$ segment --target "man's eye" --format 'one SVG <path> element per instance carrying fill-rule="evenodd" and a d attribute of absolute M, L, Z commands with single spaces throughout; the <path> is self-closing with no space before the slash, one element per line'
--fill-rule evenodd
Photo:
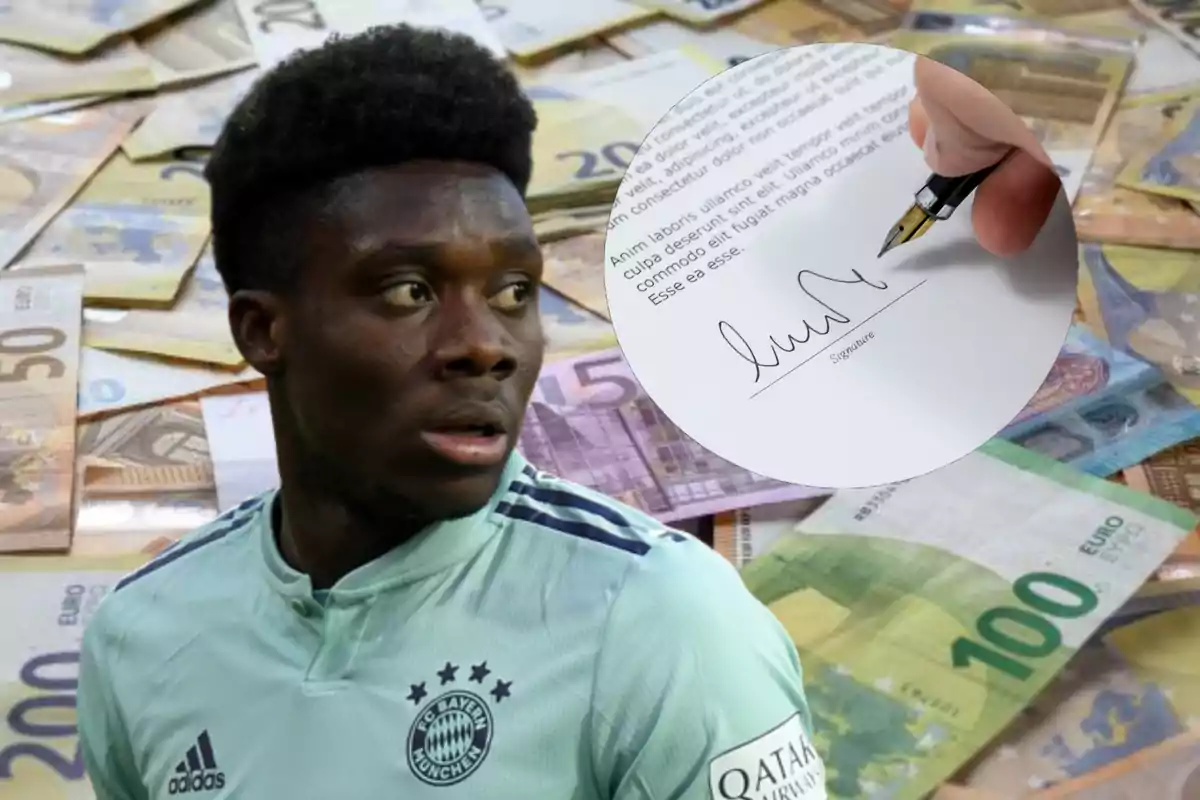
<path fill-rule="evenodd" d="M 517 311 L 527 303 L 531 295 L 531 284 L 524 282 L 512 284 L 503 288 L 491 298 L 490 302 L 493 307 L 503 311 Z"/>
<path fill-rule="evenodd" d="M 426 284 L 414 281 L 410 281 L 393 285 L 384 292 L 384 296 L 387 302 L 398 307 L 407 308 L 420 308 L 433 302 L 434 296 L 432 289 Z"/>

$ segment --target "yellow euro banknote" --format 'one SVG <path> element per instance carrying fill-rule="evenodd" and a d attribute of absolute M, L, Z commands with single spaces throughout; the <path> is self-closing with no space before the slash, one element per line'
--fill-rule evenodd
<path fill-rule="evenodd" d="M 0 107 L 11 107 L 37 102 L 89 96 L 108 96 L 155 89 L 157 83 L 150 59 L 129 39 L 107 45 L 88 58 L 62 56 L 0 42 L 0 60 L 5 78 L 0 83 Z"/>
<path fill-rule="evenodd" d="M 212 148 L 228 116 L 259 74 L 255 69 L 221 77 L 198 85 L 159 94 L 154 100 L 154 108 L 141 123 L 121 144 L 121 148 L 127 157 L 135 161 L 163 158 L 185 150 Z"/>
<path fill-rule="evenodd" d="M 1099 31 L 1057 23 L 1019 20 L 1011 25 L 990 17 L 973 18 L 927 13 L 914 15 L 913 28 L 899 30 L 887 40 L 891 46 L 921 54 L 960 71 L 994 93 L 1025 121 L 1055 164 L 1069 196 L 1074 199 L 1088 165 L 1120 97 L 1120 92 L 1134 63 L 1138 35 L 1136 31 L 1110 30 Z"/>
<path fill-rule="evenodd" d="M 522 60 L 542 57 L 583 41 L 639 22 L 653 16 L 654 12 L 635 3 L 624 0 L 590 0 L 586 2 L 560 3 L 547 3 L 542 0 L 486 0 L 479 5 L 485 19 L 496 32 L 506 50 Z"/>
<path fill-rule="evenodd" d="M 169 309 L 86 309 L 83 339 L 87 346 L 104 349 L 145 353 L 227 367 L 239 367 L 245 362 L 234 342 L 227 317 L 228 297 L 209 249 L 199 259 L 174 306 Z"/>
<path fill-rule="evenodd" d="M 90 302 L 102 301 L 128 305 L 163 304 L 174 301 L 186 276 L 202 252 L 209 235 L 210 193 L 198 165 L 185 162 L 163 163 L 135 163 L 117 152 L 58 216 L 44 230 L 14 266 L 19 269 L 45 263 L 67 261 L 81 263 L 88 269 L 84 297 Z"/>
<path fill-rule="evenodd" d="M 1200 104 L 1194 101 L 1169 119 L 1157 141 L 1129 159 L 1117 179 L 1119 185 L 1136 190 L 1176 198 L 1192 204 L 1200 203 Z"/>
<path fill-rule="evenodd" d="M 81 55 L 122 34 L 130 33 L 156 20 L 195 4 L 200 0 L 7 0 L 0 8 L 0 40 L 63 53 Z"/>
<path fill-rule="evenodd" d="M 263 376 L 251 367 L 228 369 L 191 362 L 184 362 L 130 353 L 114 352 L 83 346 L 80 359 L 79 394 L 79 416 L 91 418 L 121 410 L 183 399 L 237 384 L 262 386 Z"/>
<path fill-rule="evenodd" d="M 927 476 L 891 486 L 840 492 L 741 572 L 748 588 L 772 610 L 795 642 L 803 665 L 817 748 L 826 763 L 830 798 L 913 800 L 924 797 L 989 743 L 1033 699 L 1153 572 L 1197 521 L 1190 512 L 1003 441 L 993 440 L 972 454 Z"/>
<path fill-rule="evenodd" d="M 87 779 L 80 751 L 76 712 L 81 642 L 84 629 L 99 604 L 121 578 L 146 562 L 148 555 L 111 558 L 52 557 L 0 557 L 0 601 L 21 612 L 10 616 L 0 631 L 0 713 L 8 724 L 0 724 L 0 799 L 9 800 L 94 800 L 95 796 Z"/>
<path fill-rule="evenodd" d="M 1003 3 L 997 3 L 990 0 L 913 0 L 912 11 L 958 14 L 978 14 L 1045 19 L 1068 18 L 1084 15 L 1094 15 L 1128 8 L 1127 0 L 1007 0 Z"/>
<path fill-rule="evenodd" d="M 889 11 L 885 2 L 852 4 L 849 9 L 810 0 L 774 0 L 769 3 L 757 7 L 731 21 L 727 29 L 780 47 L 829 42 L 866 41 L 873 33 L 893 30 L 899 23 L 903 13 L 893 10 Z"/>
<path fill-rule="evenodd" d="M 0 268 L 8 265 L 68 202 L 117 147 L 136 122 L 136 117 L 109 107 L 99 107 L 67 112 L 0 125 Z"/>
<path fill-rule="evenodd" d="M 1076 230 L 1080 240 L 1152 247 L 1200 249 L 1200 217 L 1183 200 L 1134 190 L 1116 185 L 1117 176 L 1129 160 L 1153 144 L 1200 90 L 1199 86 L 1179 91 L 1138 96 L 1122 100 L 1096 150 L 1085 177 L 1074 207 Z"/>
<path fill-rule="evenodd" d="M 0 552 L 66 549 L 70 544 L 75 470 L 77 387 L 84 273 L 79 266 L 60 266 L 33 270 L 0 272 Z"/>
<path fill-rule="evenodd" d="M 601 317 L 610 319 L 607 304 L 604 283 L 604 235 L 600 233 L 590 233 L 561 239 L 543 244 L 543 282 L 569 299 Z"/>
<path fill-rule="evenodd" d="M 138 32 L 135 37 L 140 48 L 150 59 L 160 87 L 212 77 L 252 67 L 257 64 L 251 44 L 233 0 L 210 0 L 163 19 Z"/>

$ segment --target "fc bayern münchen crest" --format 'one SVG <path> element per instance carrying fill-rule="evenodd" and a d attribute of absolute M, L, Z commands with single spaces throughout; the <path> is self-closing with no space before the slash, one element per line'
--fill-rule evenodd
<path fill-rule="evenodd" d="M 422 709 L 414 721 L 409 733 L 407 751 L 409 765 L 415 775 L 425 783 L 436 786 L 448 786 L 464 780 L 479 767 L 489 752 L 493 729 L 493 719 L 489 707 L 480 697 L 469 691 L 452 690 L 435 698 Z"/>

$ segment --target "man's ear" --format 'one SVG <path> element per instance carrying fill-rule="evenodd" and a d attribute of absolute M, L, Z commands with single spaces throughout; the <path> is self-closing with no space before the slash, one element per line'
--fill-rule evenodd
<path fill-rule="evenodd" d="M 284 357 L 286 333 L 286 316 L 283 302 L 279 295 L 268 291 L 254 290 L 238 290 L 230 297 L 228 315 L 232 334 L 239 350 L 247 362 L 262 374 L 267 375 L 280 371 L 284 365 Z"/>

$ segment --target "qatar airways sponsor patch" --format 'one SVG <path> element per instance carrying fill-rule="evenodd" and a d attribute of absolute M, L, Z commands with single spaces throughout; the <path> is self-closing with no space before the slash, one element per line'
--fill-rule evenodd
<path fill-rule="evenodd" d="M 825 767 L 804 730 L 800 714 L 797 713 L 779 726 L 716 757 L 710 762 L 710 788 L 712 800 L 827 800 Z"/>

